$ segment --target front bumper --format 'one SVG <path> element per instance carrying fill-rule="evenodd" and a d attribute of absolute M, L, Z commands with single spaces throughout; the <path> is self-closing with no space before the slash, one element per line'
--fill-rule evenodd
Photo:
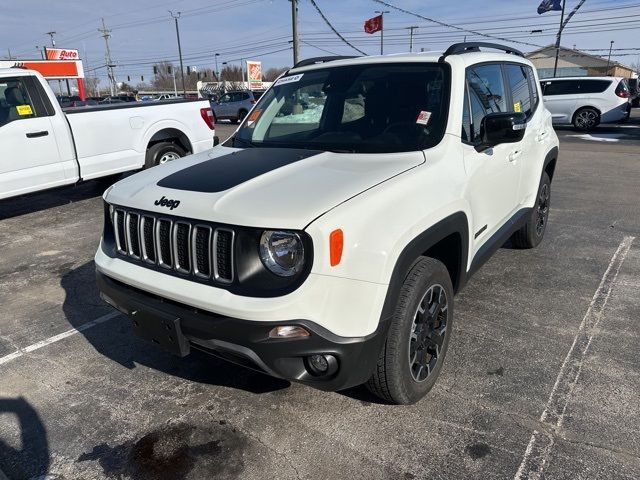
<path fill-rule="evenodd" d="M 381 322 L 376 331 L 364 337 L 340 337 L 311 321 L 301 320 L 270 322 L 241 320 L 201 310 L 148 293 L 111 278 L 97 270 L 97 285 L 105 301 L 129 316 L 140 335 L 180 355 L 187 355 L 191 348 L 196 348 L 241 365 L 277 377 L 298 382 L 324 390 L 335 391 L 365 383 L 372 373 L 386 335 L 387 322 Z M 305 359 L 313 354 L 329 354 L 337 359 L 337 369 L 332 375 L 320 376 L 311 374 Z M 269 338 L 269 332 L 277 325 L 300 325 L 310 332 L 310 336 L 296 339 Z"/>

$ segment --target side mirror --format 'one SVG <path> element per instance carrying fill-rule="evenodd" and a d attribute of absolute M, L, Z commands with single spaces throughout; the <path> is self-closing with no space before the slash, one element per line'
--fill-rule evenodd
<path fill-rule="evenodd" d="M 505 113 L 492 113 L 485 116 L 481 123 L 481 131 L 482 141 L 476 148 L 479 152 L 503 143 L 517 143 L 523 139 L 526 128 L 527 119 L 525 114 L 521 112 L 509 112 Z"/>

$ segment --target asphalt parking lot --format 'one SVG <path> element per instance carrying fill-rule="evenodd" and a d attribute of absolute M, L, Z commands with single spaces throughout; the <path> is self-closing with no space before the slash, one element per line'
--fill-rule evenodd
<path fill-rule="evenodd" d="M 552 211 L 545 239 L 539 248 L 528 251 L 502 247 L 456 299 L 456 324 L 445 366 L 431 394 L 416 405 L 402 407 L 380 404 L 362 388 L 330 394 L 278 380 L 196 353 L 184 359 L 174 358 L 130 335 L 128 321 L 100 301 L 95 287 L 93 257 L 99 241 L 102 221 L 101 188 L 92 182 L 73 188 L 0 202 L 0 469 L 11 479 L 49 478 L 54 479 L 186 479 L 207 478 L 276 479 L 597 478 L 640 479 L 640 328 L 640 112 L 637 108 L 628 124 L 601 127 L 585 137 L 569 129 L 560 129 L 561 153 L 552 187 Z M 217 133 L 225 138 L 236 127 L 220 124 Z"/>

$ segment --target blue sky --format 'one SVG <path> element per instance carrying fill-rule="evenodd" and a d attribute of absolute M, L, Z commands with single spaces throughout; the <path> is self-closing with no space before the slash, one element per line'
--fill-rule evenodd
<path fill-rule="evenodd" d="M 293 62 L 289 41 L 291 33 L 291 8 L 288 0 L 100 0 L 59 0 L 55 2 L 38 0 L 7 0 L 0 18 L 0 57 L 7 57 L 9 48 L 13 56 L 26 59 L 40 57 L 37 48 L 49 43 L 48 31 L 55 30 L 57 46 L 78 49 L 90 69 L 104 65 L 104 41 L 97 30 L 103 16 L 108 27 L 113 29 L 110 42 L 117 76 L 152 76 L 152 62 L 165 59 L 178 62 L 174 25 L 168 10 L 183 12 L 180 21 L 182 47 L 186 65 L 214 67 L 214 53 L 219 52 L 219 63 L 226 61 L 238 63 L 241 58 L 262 60 L 264 67 L 289 65 Z M 446 2 L 431 0 L 388 0 L 393 5 L 470 30 L 476 30 L 530 44 L 512 44 L 525 51 L 536 49 L 533 45 L 547 45 L 554 42 L 560 12 L 536 15 L 539 0 L 495 1 L 462 0 Z M 615 51 L 611 57 L 627 65 L 638 62 L 640 0 L 587 0 L 582 9 L 574 18 L 563 36 L 563 45 L 583 49 L 604 49 L 593 53 L 606 55 L 610 40 L 615 40 L 614 48 L 629 48 Z M 408 26 L 415 26 L 414 51 L 424 49 L 442 51 L 451 43 L 463 40 L 465 33 L 435 25 L 419 18 L 387 8 L 392 11 L 385 18 L 385 53 L 409 51 Z M 379 34 L 367 35 L 362 32 L 364 20 L 382 7 L 372 0 L 315 0 L 334 26 L 359 48 L 370 54 L 379 54 Z M 330 31 L 308 0 L 300 0 L 301 58 L 330 54 L 357 54 Z M 567 0 L 567 11 L 576 5 L 579 0 Z M 467 39 L 492 41 L 469 33 Z M 105 76 L 105 68 L 97 68 L 96 75 Z M 530 33 L 542 29 L 543 33 Z"/>

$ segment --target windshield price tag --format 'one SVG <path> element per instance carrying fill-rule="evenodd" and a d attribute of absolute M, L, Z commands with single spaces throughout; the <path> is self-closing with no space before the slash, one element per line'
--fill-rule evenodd
<path fill-rule="evenodd" d="M 420 112 L 416 120 L 417 125 L 418 124 L 427 125 L 431 116 L 431 112 L 427 111 L 420 111 Z"/>
<path fill-rule="evenodd" d="M 298 82 L 303 76 L 303 74 L 298 74 L 296 75 L 295 75 L 283 77 L 279 79 L 275 82 L 274 86 L 278 86 L 280 85 Z"/>

